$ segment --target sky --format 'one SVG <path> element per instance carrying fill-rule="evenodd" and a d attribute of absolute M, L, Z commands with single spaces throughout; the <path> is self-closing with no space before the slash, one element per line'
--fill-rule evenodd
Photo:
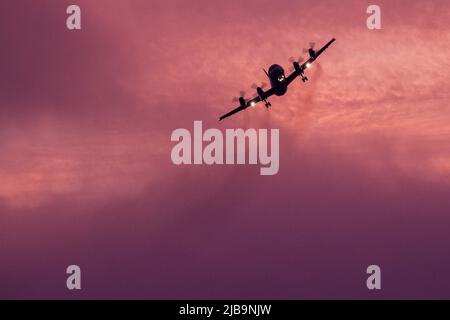
<path fill-rule="evenodd" d="M 0 298 L 82 299 L 309 299 L 450 298 L 450 232 L 450 113 L 448 85 L 450 81 L 450 15 L 446 1 L 339 1 L 266 0 L 224 1 L 113 1 L 99 0 L 55 1 L 7 0 L 0 3 L 0 257 Z M 280 129 L 280 172 L 274 176 L 259 176 L 259 166 L 174 166 L 170 160 L 172 131 L 178 128 L 193 130 L 194 120 L 202 120 L 204 128 Z M 335 36 L 337 40 L 308 72 L 309 83 L 294 82 L 285 96 L 271 98 L 272 108 L 254 107 L 220 123 L 216 119 L 233 108 L 232 98 L 242 90 L 253 96 L 252 84 L 266 81 L 262 69 L 276 63 L 289 69 L 289 56 L 300 56 L 311 41 L 320 46 Z M 82 269 L 82 291 L 67 291 L 65 268 L 74 263 Z M 382 268 L 382 291 L 366 290 L 366 268 L 374 263 Z M 66 28 L 66 6 L 75 3 L 81 7 L 82 30 L 70 31 Z M 382 7 L 382 30 L 368 30 L 366 9 L 372 3 Z"/>

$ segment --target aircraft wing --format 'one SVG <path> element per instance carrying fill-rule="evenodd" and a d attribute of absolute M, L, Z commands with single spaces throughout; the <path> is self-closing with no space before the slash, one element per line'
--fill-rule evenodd
<path fill-rule="evenodd" d="M 287 84 L 289 87 L 290 83 L 292 83 L 300 74 L 300 72 L 296 70 L 294 70 L 286 79 Z M 304 71 L 303 67 L 301 67 L 302 72 Z"/>
<path fill-rule="evenodd" d="M 314 60 L 318 58 L 332 43 L 336 41 L 336 40 L 334 37 L 333 39 L 329 41 L 326 45 L 316 52 L 316 56 Z"/>
<path fill-rule="evenodd" d="M 272 88 L 267 91 L 263 93 L 262 97 L 258 96 L 246 102 L 245 105 L 242 105 L 235 109 L 224 115 L 219 119 L 220 121 L 233 115 L 239 112 L 255 105 L 263 100 L 268 98 L 273 95 L 273 90 Z"/>
<path fill-rule="evenodd" d="M 288 85 L 293 81 L 302 73 L 313 64 L 313 63 L 322 53 L 326 51 L 326 50 L 336 39 L 334 38 L 331 40 L 323 47 L 316 52 L 315 53 L 315 57 L 311 57 L 305 62 L 300 66 L 300 70 L 295 70 L 286 78 L 287 84 Z"/>
<path fill-rule="evenodd" d="M 224 115 L 219 118 L 219 121 L 221 121 L 241 111 L 246 109 L 248 107 L 244 106 L 241 106 L 237 108 Z"/>

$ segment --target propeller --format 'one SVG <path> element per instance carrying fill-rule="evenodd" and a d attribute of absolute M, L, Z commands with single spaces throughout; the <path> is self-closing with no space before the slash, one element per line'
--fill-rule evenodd
<path fill-rule="evenodd" d="M 291 64 L 295 62 L 299 63 L 299 64 L 305 61 L 305 59 L 304 58 L 300 56 L 298 59 L 293 58 L 295 57 L 290 57 L 289 60 L 290 63 L 291 61 Z"/>
<path fill-rule="evenodd" d="M 310 42 L 309 45 L 310 49 L 314 49 L 316 45 L 316 43 L 314 42 Z M 303 53 L 308 53 L 309 51 L 309 49 L 304 48 L 303 51 Z"/>
<path fill-rule="evenodd" d="M 248 100 L 244 97 L 246 96 L 246 92 L 244 91 L 240 91 L 239 94 L 241 96 L 237 97 L 233 97 L 232 102 L 235 103 L 240 102 L 240 100 L 239 102 L 240 98 L 245 98 L 243 99 Z"/>
<path fill-rule="evenodd" d="M 293 72 L 295 70 L 293 66 L 292 66 L 294 62 L 298 62 L 296 63 L 301 64 L 306 60 L 304 58 L 300 56 L 299 58 L 295 59 L 294 57 L 290 57 L 289 60 L 289 61 L 291 64 L 290 68 L 289 69 L 290 72 Z"/>
<path fill-rule="evenodd" d="M 263 82 L 259 85 L 258 86 L 255 82 L 252 86 L 253 87 L 251 88 L 256 90 L 259 86 L 262 90 L 263 89 L 267 87 L 267 83 Z"/>

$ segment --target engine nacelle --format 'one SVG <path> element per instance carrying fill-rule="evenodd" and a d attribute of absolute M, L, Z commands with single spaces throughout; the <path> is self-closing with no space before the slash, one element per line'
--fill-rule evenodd
<path fill-rule="evenodd" d="M 264 92 L 262 88 L 261 87 L 257 87 L 257 93 L 260 98 L 263 98 Z"/>
<path fill-rule="evenodd" d="M 242 97 L 239 98 L 240 106 L 246 106 L 246 102 L 244 98 Z"/>
<path fill-rule="evenodd" d="M 316 53 L 311 47 L 308 51 L 311 58 L 314 59 L 316 58 Z"/>
<path fill-rule="evenodd" d="M 293 64 L 294 68 L 297 73 L 300 73 L 301 72 L 301 68 L 298 62 L 294 61 Z"/>

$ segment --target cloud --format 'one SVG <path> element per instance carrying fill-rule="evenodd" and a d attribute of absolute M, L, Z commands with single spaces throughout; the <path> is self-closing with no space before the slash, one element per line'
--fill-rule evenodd
<path fill-rule="evenodd" d="M 274 1 L 163 1 L 78 1 L 83 15 L 83 30 L 73 33 L 65 30 L 65 3 L 48 1 L 1 2 L 0 10 L 5 29 L 15 31 L 1 34 L 5 49 L 0 53 L 2 74 L 0 81 L 0 225 L 5 265 L 0 276 L 10 289 L 0 295 L 33 296 L 35 273 L 27 270 L 32 261 L 51 284 L 42 291 L 45 296 L 63 296 L 52 272 L 74 258 L 93 270 L 90 297 L 118 296 L 111 279 L 127 282 L 124 294 L 141 297 L 201 297 L 204 291 L 213 297 L 267 297 L 264 292 L 287 298 L 312 295 L 347 296 L 356 286 L 350 275 L 375 257 L 396 271 L 410 270 L 393 291 L 397 295 L 409 280 L 440 286 L 416 260 L 418 254 L 436 263 L 433 268 L 436 272 L 449 266 L 446 256 L 438 252 L 448 240 L 447 222 L 450 151 L 448 93 L 444 90 L 449 82 L 449 43 L 447 2 L 379 1 L 383 11 L 383 31 L 369 31 L 365 25 L 365 4 L 357 1 L 332 2 Z M 260 177 L 257 167 L 177 167 L 170 163 L 170 133 L 177 128 L 192 128 L 193 120 L 202 120 L 205 128 L 260 127 L 281 128 L 280 174 L 273 177 Z M 216 118 L 233 107 L 231 100 L 241 89 L 252 95 L 251 84 L 267 80 L 261 69 L 277 62 L 288 68 L 288 57 L 301 54 L 311 40 L 320 46 L 334 36 L 338 40 L 309 72 L 310 83 L 294 82 L 286 96 L 272 98 L 272 109 L 253 108 L 220 124 Z M 346 275 L 338 278 L 344 293 L 331 292 L 327 285 L 336 280 L 335 266 L 339 264 Z M 445 295 L 448 290 L 434 291 L 437 296 Z M 411 289 L 411 296 L 423 294 Z"/>

